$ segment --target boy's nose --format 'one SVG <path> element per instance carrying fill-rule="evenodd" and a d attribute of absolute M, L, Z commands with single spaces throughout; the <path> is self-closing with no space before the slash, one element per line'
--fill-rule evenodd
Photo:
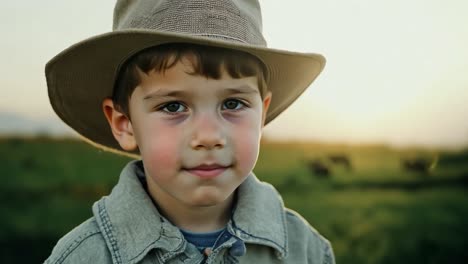
<path fill-rule="evenodd" d="M 207 115 L 196 120 L 195 123 L 192 134 L 192 138 L 190 144 L 193 149 L 209 149 L 222 148 L 226 145 L 226 140 L 221 123 L 216 117 Z"/>

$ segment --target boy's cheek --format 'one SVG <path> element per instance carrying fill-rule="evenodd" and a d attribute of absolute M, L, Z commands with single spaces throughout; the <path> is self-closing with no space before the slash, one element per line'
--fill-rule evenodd
<path fill-rule="evenodd" d="M 166 167 L 172 167 L 175 162 L 175 157 L 176 153 L 172 150 L 171 146 L 167 146 L 167 142 L 165 145 L 155 146 L 149 155 L 148 154 L 150 162 L 155 166 L 159 168 L 158 169 Z"/>
<path fill-rule="evenodd" d="M 254 167 L 257 160 L 258 154 L 258 146 L 251 145 L 250 147 L 242 147 L 238 150 L 237 157 L 238 163 L 243 165 L 241 169 L 246 173 L 250 173 L 250 172 Z"/>
<path fill-rule="evenodd" d="M 161 171 L 168 168 L 173 168 L 178 165 L 177 158 L 179 156 L 178 149 L 178 145 L 180 140 L 177 136 L 177 132 L 173 131 L 165 131 L 164 129 L 160 129 L 157 134 L 151 135 L 147 135 L 147 140 L 145 140 L 145 145 L 140 148 L 142 157 L 145 162 L 147 167 L 151 167 L 152 170 Z"/>
<path fill-rule="evenodd" d="M 259 149 L 260 136 L 260 132 L 254 131 L 250 131 L 250 133 L 239 133 L 236 135 L 235 152 L 236 157 L 237 161 L 241 163 L 246 171 L 248 170 L 252 170 L 255 164 L 258 157 Z"/>

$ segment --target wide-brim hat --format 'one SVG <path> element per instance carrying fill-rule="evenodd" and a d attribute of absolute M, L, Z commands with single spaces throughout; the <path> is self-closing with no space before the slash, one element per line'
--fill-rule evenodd
<path fill-rule="evenodd" d="M 273 94 L 271 103 L 266 116 L 266 124 L 270 122 L 294 102 L 317 77 L 325 65 L 324 56 L 313 53 L 301 53 L 268 48 L 262 34 L 262 25 L 260 9 L 258 1 L 246 0 L 198 0 L 194 1 L 172 0 L 135 0 L 131 1 L 119 0 L 115 5 L 113 31 L 86 39 L 66 49 L 49 61 L 46 66 L 46 76 L 50 101 L 54 110 L 61 119 L 82 136 L 98 146 L 115 151 L 123 151 L 114 137 L 102 110 L 102 101 L 106 98 L 112 97 L 114 85 L 121 66 L 130 57 L 143 49 L 167 43 L 187 43 L 232 49 L 246 52 L 255 56 L 264 63 L 268 71 L 267 87 Z"/>

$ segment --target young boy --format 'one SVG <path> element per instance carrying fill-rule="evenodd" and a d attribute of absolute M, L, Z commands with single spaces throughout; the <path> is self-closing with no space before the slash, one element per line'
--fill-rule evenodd
<path fill-rule="evenodd" d="M 52 59 L 46 67 L 49 96 L 54 110 L 65 122 L 93 144 L 106 149 L 139 157 L 123 169 L 118 183 L 109 195 L 93 204 L 94 216 L 73 230 L 59 241 L 46 263 L 335 263 L 331 247 L 299 214 L 285 208 L 281 199 L 272 186 L 259 181 L 252 172 L 258 156 L 262 128 L 292 103 L 320 73 L 324 64 L 323 56 L 268 49 L 261 33 L 261 16 L 258 1 L 217 0 L 203 1 L 123 0 L 117 2 L 114 12 L 114 31 L 76 44 Z"/>

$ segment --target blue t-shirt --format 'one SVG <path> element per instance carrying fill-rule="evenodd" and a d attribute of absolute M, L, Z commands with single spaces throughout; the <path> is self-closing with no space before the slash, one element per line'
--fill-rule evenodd
<path fill-rule="evenodd" d="M 226 231 L 226 228 L 225 228 L 211 232 L 203 233 L 198 233 L 192 232 L 185 230 L 179 229 L 184 236 L 186 240 L 190 243 L 194 245 L 202 252 L 205 248 L 209 248 L 214 249 L 218 245 L 223 243 L 229 239 L 230 237 L 229 233 Z"/>

